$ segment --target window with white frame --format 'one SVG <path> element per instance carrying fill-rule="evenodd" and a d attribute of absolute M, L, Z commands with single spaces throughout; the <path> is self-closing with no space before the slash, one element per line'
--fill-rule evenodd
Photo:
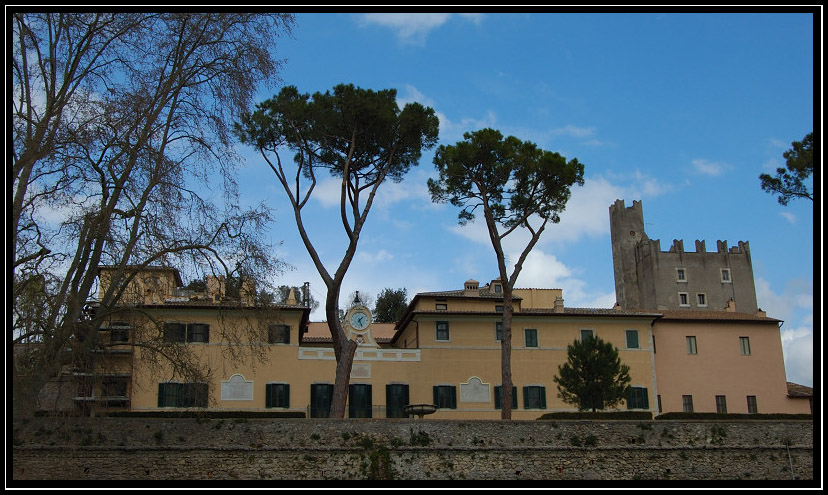
<path fill-rule="evenodd" d="M 707 303 L 706 294 L 704 293 L 698 293 L 696 294 L 697 298 L 697 306 L 700 307 L 707 307 Z"/>
<path fill-rule="evenodd" d="M 676 281 L 679 282 L 687 282 L 687 278 L 686 269 L 684 268 L 676 268 Z"/>
<path fill-rule="evenodd" d="M 690 306 L 689 305 L 689 300 L 688 293 L 684 292 L 679 292 L 678 295 L 679 302 L 679 306 L 686 307 Z"/>
<path fill-rule="evenodd" d="M 731 272 L 729 268 L 722 268 L 721 271 L 721 282 L 724 283 L 732 283 Z"/>

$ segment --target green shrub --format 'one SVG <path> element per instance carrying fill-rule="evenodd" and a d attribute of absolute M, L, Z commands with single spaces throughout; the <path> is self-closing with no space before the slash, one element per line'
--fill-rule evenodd
<path fill-rule="evenodd" d="M 202 411 L 185 410 L 181 411 L 113 411 L 105 414 L 106 416 L 111 417 L 144 418 L 194 418 L 199 421 L 221 418 L 230 419 L 235 419 L 235 423 L 242 423 L 245 418 L 251 419 L 294 418 L 306 418 L 305 413 L 300 411 Z"/>
<path fill-rule="evenodd" d="M 813 416 L 809 414 L 768 413 L 764 414 L 721 413 L 696 413 L 674 412 L 669 412 L 656 416 L 655 420 L 703 420 L 726 421 L 761 420 L 769 420 L 773 421 L 784 420 L 800 420 L 813 421 Z"/>
<path fill-rule="evenodd" d="M 625 411 L 603 412 L 579 411 L 581 412 L 555 412 L 547 413 L 538 418 L 538 420 L 582 420 L 586 419 L 597 420 L 652 420 L 652 413 L 648 411 Z"/>

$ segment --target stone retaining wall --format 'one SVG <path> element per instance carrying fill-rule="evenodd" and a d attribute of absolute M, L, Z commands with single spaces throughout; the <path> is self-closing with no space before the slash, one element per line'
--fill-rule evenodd
<path fill-rule="evenodd" d="M 813 480 L 813 423 L 808 421 L 513 421 L 447 421 L 407 419 L 360 420 L 276 419 L 39 418 L 14 422 L 12 480 L 121 480 L 222 479 L 226 480 L 427 479 L 481 480 L 506 479 L 562 480 L 585 479 L 639 480 L 644 479 L 681 480 L 739 479 L 744 480 Z"/>

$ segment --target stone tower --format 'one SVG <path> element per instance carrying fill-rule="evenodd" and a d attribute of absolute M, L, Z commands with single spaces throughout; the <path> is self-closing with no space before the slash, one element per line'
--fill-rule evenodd
<path fill-rule="evenodd" d="M 617 301 L 622 309 L 642 309 L 655 310 L 676 309 L 706 311 L 737 311 L 745 313 L 754 313 L 758 310 L 755 292 L 755 287 L 748 243 L 739 241 L 737 246 L 728 249 L 726 241 L 717 241 L 717 252 L 706 252 L 704 241 L 695 241 L 695 252 L 685 252 L 683 240 L 675 240 L 668 251 L 660 251 L 660 240 L 650 240 L 644 231 L 643 210 L 641 201 L 633 201 L 633 206 L 626 208 L 623 200 L 617 200 L 609 207 L 612 250 Z"/>

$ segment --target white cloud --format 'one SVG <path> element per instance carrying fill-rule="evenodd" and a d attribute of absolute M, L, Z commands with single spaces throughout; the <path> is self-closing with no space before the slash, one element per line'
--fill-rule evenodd
<path fill-rule="evenodd" d="M 379 25 L 394 30 L 401 41 L 411 43 L 420 44 L 424 42 L 426 36 L 433 30 L 447 23 L 451 18 L 456 17 L 478 24 L 483 20 L 483 14 L 422 13 L 368 13 L 360 16 L 360 25 L 366 25 L 370 24 Z"/>
<path fill-rule="evenodd" d="M 712 176 L 719 176 L 726 170 L 730 168 L 730 166 L 721 162 L 715 162 L 704 159 L 694 159 L 691 163 L 697 173 Z"/>
<path fill-rule="evenodd" d="M 394 257 L 393 255 L 384 249 L 381 249 L 375 253 L 371 253 L 363 251 L 358 253 L 357 256 L 360 262 L 374 264 L 392 260 Z"/>
<path fill-rule="evenodd" d="M 581 138 L 592 137 L 595 133 L 595 127 L 580 127 L 569 124 L 563 127 L 553 129 L 549 132 L 554 136 L 564 136 Z"/>
<path fill-rule="evenodd" d="M 757 300 L 760 306 L 770 317 L 783 320 L 781 335 L 787 380 L 804 385 L 812 386 L 813 380 L 813 280 L 793 279 L 788 281 L 782 293 L 777 295 L 771 288 L 769 282 L 761 278 L 757 277 L 755 281 Z"/>
<path fill-rule="evenodd" d="M 799 327 L 791 329 L 783 329 L 781 334 L 787 381 L 808 386 L 813 386 L 813 331 L 812 327 Z"/>
<path fill-rule="evenodd" d="M 787 220 L 790 224 L 795 224 L 797 219 L 795 215 L 789 212 L 780 212 L 780 215 Z"/>
<path fill-rule="evenodd" d="M 523 288 L 557 288 L 562 289 L 565 306 L 578 307 L 612 308 L 616 299 L 614 291 L 610 293 L 594 293 L 590 291 L 586 282 L 576 277 L 574 271 L 558 260 L 554 255 L 546 253 L 539 249 L 533 249 L 526 259 L 515 287 Z M 510 254 L 509 260 L 515 260 L 519 255 L 518 251 Z M 511 274 L 514 268 L 513 262 L 506 270 Z"/>
<path fill-rule="evenodd" d="M 339 179 L 331 177 L 331 178 L 322 179 L 318 180 L 311 197 L 320 203 L 324 208 L 339 207 L 341 198 L 341 193 L 342 181 Z"/>

